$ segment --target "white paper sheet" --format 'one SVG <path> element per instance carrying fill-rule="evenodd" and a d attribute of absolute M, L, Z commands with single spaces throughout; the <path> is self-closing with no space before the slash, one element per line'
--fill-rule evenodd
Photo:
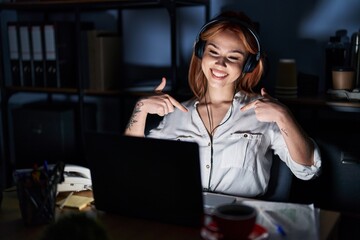
<path fill-rule="evenodd" d="M 258 213 L 257 222 L 268 230 L 271 240 L 275 239 L 308 240 L 319 240 L 319 215 L 313 204 L 308 205 L 304 204 L 287 203 L 250 200 L 238 200 L 239 202 L 258 208 Z M 276 225 L 281 226 L 285 233 L 283 236 Z"/>

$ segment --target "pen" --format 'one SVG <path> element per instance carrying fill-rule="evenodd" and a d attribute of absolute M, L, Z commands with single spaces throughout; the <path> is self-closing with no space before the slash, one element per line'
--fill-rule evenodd
<path fill-rule="evenodd" d="M 69 194 L 60 206 L 59 208 L 62 209 L 68 201 L 73 194 L 75 192 L 70 192 Z"/>
<path fill-rule="evenodd" d="M 265 219 L 271 224 L 274 226 L 277 232 L 278 233 L 282 236 L 286 236 L 286 232 L 285 231 L 281 225 L 273 221 L 272 217 L 267 214 L 269 213 L 266 213 L 263 209 L 259 208 L 258 207 L 259 212 L 264 218 Z"/>
<path fill-rule="evenodd" d="M 48 164 L 47 160 L 44 160 L 44 170 L 47 176 L 48 176 L 49 173 Z"/>

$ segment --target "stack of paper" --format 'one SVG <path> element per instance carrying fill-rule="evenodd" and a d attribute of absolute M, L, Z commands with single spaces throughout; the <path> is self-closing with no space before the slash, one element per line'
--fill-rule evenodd
<path fill-rule="evenodd" d="M 57 205 L 64 207 L 75 208 L 81 210 L 87 206 L 92 202 L 94 201 L 94 198 L 90 197 L 81 196 L 75 195 L 70 195 L 70 196 L 64 199 L 57 202 Z"/>

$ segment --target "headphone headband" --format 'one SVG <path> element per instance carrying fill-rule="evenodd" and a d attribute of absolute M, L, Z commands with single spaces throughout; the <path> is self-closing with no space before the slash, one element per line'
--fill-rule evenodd
<path fill-rule="evenodd" d="M 243 67 L 243 72 L 246 73 L 252 72 L 254 68 L 255 68 L 259 61 L 261 56 L 261 48 L 259 38 L 256 32 L 249 24 L 234 17 L 219 16 L 210 21 L 203 25 L 198 34 L 195 41 L 194 50 L 195 56 L 196 56 L 201 59 L 203 55 L 206 43 L 206 41 L 201 40 L 201 34 L 210 26 L 217 23 L 222 22 L 228 22 L 237 24 L 242 27 L 245 27 L 251 34 L 255 40 L 257 45 L 257 50 L 258 50 L 256 54 L 249 54 L 249 55 Z"/>

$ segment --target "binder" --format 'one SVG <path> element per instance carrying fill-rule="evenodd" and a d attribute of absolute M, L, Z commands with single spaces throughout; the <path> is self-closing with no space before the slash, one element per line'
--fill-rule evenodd
<path fill-rule="evenodd" d="M 8 31 L 9 51 L 10 60 L 11 74 L 11 81 L 10 85 L 15 86 L 21 86 L 22 84 L 21 77 L 22 73 L 20 72 L 21 66 L 20 60 L 19 45 L 18 37 L 17 24 L 9 21 L 8 26 Z"/>
<path fill-rule="evenodd" d="M 119 64 L 121 59 L 120 48 L 121 41 L 119 36 L 117 33 L 104 31 L 92 30 L 88 32 L 88 45 L 89 53 L 88 51 L 89 61 L 89 79 L 90 77 L 89 85 L 89 89 L 93 90 L 102 91 L 113 89 L 117 89 L 119 86 L 119 77 L 120 73 L 119 68 Z"/>
<path fill-rule="evenodd" d="M 21 63 L 22 75 L 22 85 L 28 87 L 33 86 L 33 81 L 32 62 L 30 48 L 30 32 L 29 25 L 27 24 L 19 24 L 18 27 L 19 27 L 20 47 L 20 57 L 22 64 Z"/>
<path fill-rule="evenodd" d="M 42 30 L 42 26 L 40 23 L 35 25 L 35 23 L 31 25 L 31 35 L 30 40 L 31 38 L 31 47 L 33 66 L 32 73 L 33 71 L 34 82 L 34 86 L 37 87 L 45 87 L 45 65 L 44 56 L 43 45 Z"/>
<path fill-rule="evenodd" d="M 45 24 L 43 29 L 44 33 L 44 37 L 45 45 L 44 43 L 45 55 L 45 86 L 48 87 L 52 87 L 59 88 L 60 86 L 60 82 L 59 65 L 57 56 L 57 52 L 55 38 L 55 24 Z"/>

